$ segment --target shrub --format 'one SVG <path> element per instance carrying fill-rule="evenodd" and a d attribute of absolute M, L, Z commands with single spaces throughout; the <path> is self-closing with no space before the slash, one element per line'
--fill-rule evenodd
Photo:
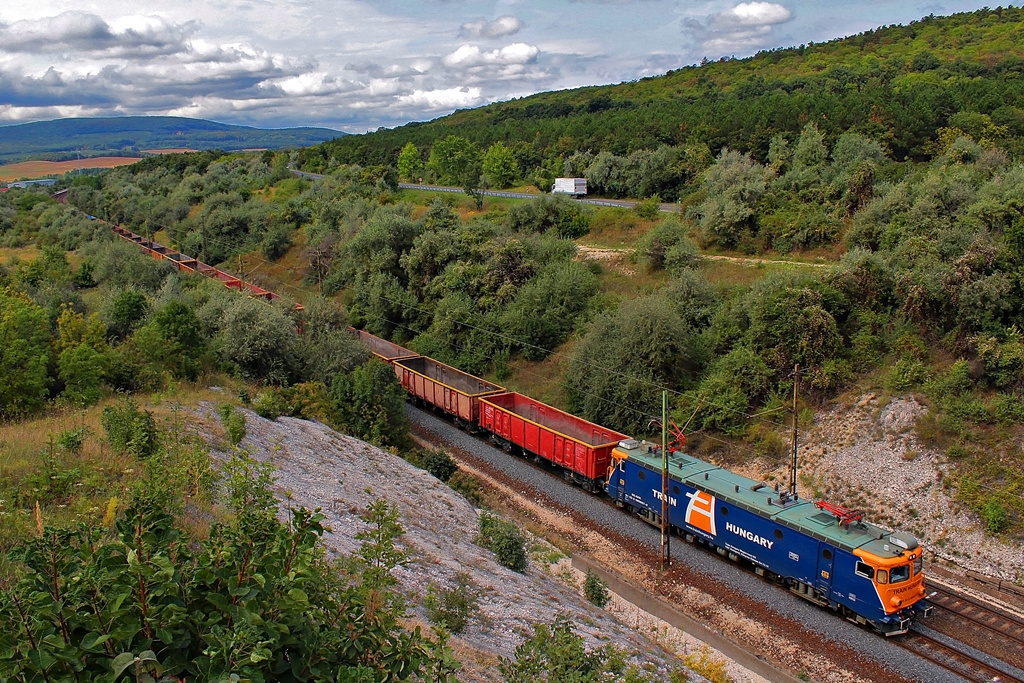
<path fill-rule="evenodd" d="M 101 424 L 106 432 L 108 440 L 115 451 L 130 454 L 138 458 L 148 458 L 157 452 L 160 446 L 158 429 L 151 412 L 141 409 L 130 399 L 126 398 L 114 406 L 108 406 L 103 409 L 101 416 Z"/>
<path fill-rule="evenodd" d="M 462 471 L 456 471 L 452 476 L 447 483 L 453 490 L 461 494 L 471 503 L 476 506 L 480 505 L 483 499 L 481 487 L 479 481 L 471 475 Z"/>
<path fill-rule="evenodd" d="M 252 403 L 252 408 L 259 416 L 270 420 L 274 420 L 281 415 L 286 413 L 288 410 L 287 402 L 281 391 L 276 389 L 271 389 L 260 393 Z"/>
<path fill-rule="evenodd" d="M 653 196 L 635 203 L 633 209 L 636 214 L 641 218 L 647 220 L 654 220 L 659 216 L 661 200 L 657 194 Z"/>
<path fill-rule="evenodd" d="M 588 569 L 584 583 L 584 595 L 588 601 L 598 607 L 603 607 L 610 601 L 610 595 L 606 582 L 590 569 Z"/>
<path fill-rule="evenodd" d="M 246 427 L 246 418 L 244 414 L 235 410 L 231 404 L 225 403 L 220 406 L 219 411 L 222 424 L 232 445 L 237 446 L 245 437 L 247 432 Z"/>
<path fill-rule="evenodd" d="M 451 633 L 458 634 L 463 632 L 471 619 L 475 617 L 479 611 L 479 599 L 482 592 L 474 587 L 467 573 L 463 572 L 457 576 L 455 587 L 445 588 L 431 585 L 428 589 L 424 604 L 428 618 L 433 624 L 443 626 Z"/>
<path fill-rule="evenodd" d="M 904 357 L 897 361 L 892 368 L 886 381 L 886 388 L 895 391 L 905 391 L 928 380 L 927 369 L 923 362 L 915 358 L 908 358 Z"/>
<path fill-rule="evenodd" d="M 1007 525 L 1007 514 L 1005 509 L 1001 503 L 995 497 L 990 497 L 985 503 L 982 509 L 982 515 L 987 532 L 994 535 L 999 533 L 1005 529 Z"/>
<path fill-rule="evenodd" d="M 627 667 L 627 653 L 609 643 L 595 649 L 587 650 L 582 636 L 574 632 L 572 614 L 559 613 L 552 624 L 533 624 L 534 633 L 516 648 L 515 659 L 500 658 L 499 670 L 506 683 L 535 683 L 539 681 L 633 681 L 646 683 L 655 679 L 631 666 Z"/>
<path fill-rule="evenodd" d="M 445 451 L 439 449 L 427 453 L 423 458 L 423 468 L 431 474 L 443 482 L 449 482 L 454 474 L 458 471 L 458 465 L 452 457 Z"/>
<path fill-rule="evenodd" d="M 478 541 L 480 545 L 492 551 L 496 559 L 501 565 L 518 572 L 524 572 L 528 565 L 528 556 L 525 539 L 517 527 L 513 524 L 484 511 L 479 518 L 479 534 Z"/>
<path fill-rule="evenodd" d="M 283 226 L 277 226 L 268 231 L 260 245 L 261 252 L 265 258 L 271 261 L 275 261 L 286 253 L 291 246 L 291 236 L 287 228 Z"/>
<path fill-rule="evenodd" d="M 1024 422 L 1024 404 L 1019 397 L 1009 394 L 1003 393 L 999 393 L 990 400 L 989 407 L 992 414 L 1000 424 L 1011 424 L 1020 422 Z"/>
<path fill-rule="evenodd" d="M 81 452 L 86 438 L 91 434 L 90 428 L 86 426 L 62 431 L 57 438 L 57 445 L 64 451 L 70 454 L 76 455 Z"/>

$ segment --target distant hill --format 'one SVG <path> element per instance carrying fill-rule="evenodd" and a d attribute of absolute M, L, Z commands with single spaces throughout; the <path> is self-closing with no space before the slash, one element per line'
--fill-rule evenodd
<path fill-rule="evenodd" d="M 330 141 L 302 151 L 303 169 L 316 171 L 330 163 L 394 164 L 403 145 L 413 143 L 425 160 L 436 141 L 455 134 L 483 150 L 498 140 L 511 148 L 525 177 L 564 173 L 562 162 L 576 154 L 607 152 L 621 156 L 662 146 L 706 145 L 714 155 L 724 146 L 767 160 L 771 139 L 781 133 L 792 142 L 808 122 L 814 122 L 831 144 L 847 130 L 864 134 L 882 143 L 895 159 L 927 160 L 942 128 L 957 129 L 977 139 L 995 140 L 1013 156 L 1024 156 L 1024 13 L 1024 8 L 1008 7 L 940 17 L 928 16 L 904 26 L 885 26 L 843 39 L 764 51 L 745 59 L 727 59 L 679 68 L 664 75 L 616 85 L 594 86 L 546 93 L 458 112 L 437 120 Z"/>
<path fill-rule="evenodd" d="M 346 135 L 342 132 L 324 128 L 303 127 L 275 129 L 263 129 L 181 117 L 153 116 L 132 116 L 103 118 L 73 118 L 0 126 L 0 163 L 9 163 L 30 158 L 55 161 L 85 157 L 115 155 L 119 156 L 140 154 L 143 150 L 160 149 L 221 149 L 227 151 L 257 148 L 275 149 L 313 145 Z"/>

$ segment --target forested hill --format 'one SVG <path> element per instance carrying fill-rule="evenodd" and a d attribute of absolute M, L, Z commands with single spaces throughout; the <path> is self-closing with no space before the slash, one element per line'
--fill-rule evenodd
<path fill-rule="evenodd" d="M 185 148 L 198 150 L 219 149 L 228 151 L 257 148 L 276 149 L 311 145 L 345 135 L 341 132 L 323 128 L 302 127 L 298 128 L 264 129 L 220 123 L 207 120 L 165 116 L 128 116 L 100 118 L 70 118 L 0 126 L 0 164 L 28 158 L 55 160 L 75 158 L 76 154 L 89 157 L 128 153 L 135 154 L 147 149 Z"/>
<path fill-rule="evenodd" d="M 977 139 L 998 137 L 1000 146 L 1016 158 L 1024 151 L 1024 19 L 1024 9 L 1011 7 L 940 17 L 929 16 L 905 26 L 889 26 L 831 42 L 761 52 L 752 58 L 705 63 L 633 82 L 548 93 L 456 113 L 435 121 L 331 141 L 305 151 L 307 168 L 324 167 L 332 157 L 339 163 L 394 164 L 401 148 L 410 141 L 423 151 L 438 139 L 455 133 L 484 148 L 497 140 L 511 146 L 523 171 L 545 182 L 551 174 L 562 175 L 557 161 L 578 152 L 610 152 L 621 156 L 635 150 L 700 143 L 717 153 L 724 145 L 766 161 L 771 138 L 779 133 L 796 133 L 813 121 L 830 142 L 847 130 L 864 134 L 886 145 L 892 159 L 930 159 L 940 128 L 957 128 Z"/>

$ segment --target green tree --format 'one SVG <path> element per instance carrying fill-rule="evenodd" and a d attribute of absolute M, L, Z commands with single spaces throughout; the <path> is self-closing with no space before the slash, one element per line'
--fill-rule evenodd
<path fill-rule="evenodd" d="M 408 421 L 405 415 L 405 395 L 391 367 L 375 358 L 347 373 L 337 373 L 329 391 L 336 410 L 335 422 L 338 430 L 381 446 L 403 447 L 408 440 Z"/>
<path fill-rule="evenodd" d="M 156 313 L 151 322 L 136 332 L 134 338 L 139 347 L 157 364 L 178 378 L 196 379 L 200 368 L 199 361 L 206 347 L 201 324 L 194 310 L 185 301 L 173 300 Z"/>
<path fill-rule="evenodd" d="M 568 409 L 590 420 L 627 433 L 639 433 L 646 427 L 649 417 L 660 413 L 662 387 L 678 391 L 690 384 L 703 366 L 705 353 L 700 339 L 676 314 L 672 302 L 655 295 L 624 302 L 618 308 L 597 318 L 572 354 L 565 384 Z"/>
<path fill-rule="evenodd" d="M 144 294 L 133 287 L 129 287 L 120 291 L 103 311 L 108 327 L 108 331 L 118 339 L 124 339 L 144 320 L 149 311 L 149 304 Z"/>
<path fill-rule="evenodd" d="M 261 380 L 276 384 L 286 384 L 294 377 L 297 365 L 295 350 L 296 332 L 294 322 L 278 309 L 263 301 L 238 296 L 223 313 L 221 332 L 221 357 L 228 364 L 236 368 L 244 377 Z"/>
<path fill-rule="evenodd" d="M 534 360 L 541 360 L 568 338 L 587 308 L 591 298 L 597 294 L 599 287 L 598 279 L 585 265 L 575 261 L 555 262 L 543 268 L 539 274 L 520 289 L 504 316 L 506 330 L 519 346 L 524 357 Z"/>
<path fill-rule="evenodd" d="M 75 406 L 87 406 L 95 403 L 102 397 L 102 388 L 107 362 L 106 356 L 88 343 L 80 343 L 61 352 L 58 358 L 58 367 L 59 377 L 66 385 L 60 397 Z"/>
<path fill-rule="evenodd" d="M 23 293 L 7 288 L 0 288 L 0 415 L 7 417 L 20 416 L 38 409 L 46 398 L 48 378 L 47 373 L 50 334 L 46 313 Z"/>
<path fill-rule="evenodd" d="M 107 439 L 115 451 L 128 454 L 141 459 L 147 458 L 155 454 L 160 449 L 160 435 L 152 413 L 139 407 L 130 398 L 124 398 L 118 404 L 105 407 L 101 415 L 101 423 L 107 435 Z"/>
<path fill-rule="evenodd" d="M 397 160 L 397 168 L 400 177 L 410 182 L 416 182 L 423 172 L 423 163 L 418 148 L 412 142 L 408 142 L 402 147 Z"/>
<path fill-rule="evenodd" d="M 433 144 L 427 166 L 439 182 L 447 184 L 461 186 L 474 200 L 478 208 L 482 205 L 482 196 L 479 191 L 483 169 L 481 156 L 477 147 L 467 139 L 453 134 Z"/>
<path fill-rule="evenodd" d="M 526 547 L 526 539 L 516 525 L 508 521 L 484 511 L 479 517 L 479 532 L 478 543 L 493 552 L 498 563 L 516 572 L 525 572 L 528 566 L 529 559 Z"/>
<path fill-rule="evenodd" d="M 490 187 L 499 188 L 509 187 L 518 174 L 518 164 L 512 150 L 499 140 L 489 147 L 483 158 L 482 169 Z"/>
<path fill-rule="evenodd" d="M 480 168 L 480 153 L 474 144 L 465 138 L 455 135 L 451 135 L 436 141 L 432 146 L 427 165 L 427 169 L 431 172 L 437 182 L 453 185 L 461 185 L 471 172 Z M 479 173 L 471 180 L 475 184 L 479 183 Z"/>
<path fill-rule="evenodd" d="M 756 235 L 757 231 L 755 207 L 767 188 L 767 172 L 762 166 L 748 156 L 726 148 L 720 154 L 715 164 L 705 171 L 702 187 L 705 197 L 696 209 L 699 227 L 703 238 L 708 244 L 718 244 L 725 247 L 734 247 L 745 237 Z"/>

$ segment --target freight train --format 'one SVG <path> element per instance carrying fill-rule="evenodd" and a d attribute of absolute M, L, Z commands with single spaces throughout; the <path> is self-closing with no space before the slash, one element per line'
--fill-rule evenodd
<path fill-rule="evenodd" d="M 751 480 L 674 449 L 668 455 L 669 485 L 663 494 L 663 453 L 660 445 L 636 440 L 461 371 L 363 331 L 353 330 L 377 357 L 390 364 L 402 386 L 415 401 L 444 412 L 469 431 L 485 433 L 506 451 L 531 455 L 559 469 L 565 477 L 589 491 L 606 494 L 615 504 L 654 524 L 662 525 L 662 510 L 668 508 L 670 529 L 688 542 L 702 544 L 733 561 L 748 564 L 760 576 L 770 579 L 800 596 L 888 636 L 906 633 L 916 617 L 929 615 L 923 572 L 923 549 L 912 535 L 886 530 L 864 521 L 862 514 L 824 501 L 809 501 L 787 491 Z"/>

